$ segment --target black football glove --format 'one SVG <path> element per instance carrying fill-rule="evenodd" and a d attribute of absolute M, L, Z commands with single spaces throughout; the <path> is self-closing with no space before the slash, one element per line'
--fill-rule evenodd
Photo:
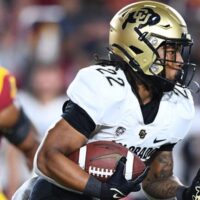
<path fill-rule="evenodd" d="M 178 190 L 177 197 L 178 200 L 199 200 L 200 198 L 200 170 L 199 168 L 198 172 L 193 180 L 193 181 L 190 187 L 185 188 L 183 187 Z"/>
<path fill-rule="evenodd" d="M 141 189 L 140 184 L 146 176 L 148 171 L 148 168 L 146 168 L 142 174 L 133 181 L 127 180 L 126 179 L 124 175 L 124 171 L 126 160 L 125 156 L 124 158 L 123 156 L 119 161 L 117 165 L 116 170 L 110 178 L 104 183 L 102 183 L 101 192 L 101 199 L 103 200 L 107 200 L 118 199 L 122 198 L 126 196 L 131 192 L 138 191 Z"/>

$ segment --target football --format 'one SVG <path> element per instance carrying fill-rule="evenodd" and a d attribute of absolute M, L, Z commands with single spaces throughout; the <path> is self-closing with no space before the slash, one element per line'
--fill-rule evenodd
<path fill-rule="evenodd" d="M 144 163 L 138 156 L 134 154 L 125 147 L 120 144 L 114 143 L 116 142 L 106 141 L 97 141 L 89 143 L 88 144 L 82 147 L 68 156 L 71 160 L 77 163 L 81 168 L 101 181 L 104 182 L 114 173 L 115 169 L 116 166 L 119 160 L 124 155 L 127 159 L 125 170 L 125 176 L 127 180 L 133 180 L 137 177 L 144 171 L 145 167 L 146 167 Z"/>

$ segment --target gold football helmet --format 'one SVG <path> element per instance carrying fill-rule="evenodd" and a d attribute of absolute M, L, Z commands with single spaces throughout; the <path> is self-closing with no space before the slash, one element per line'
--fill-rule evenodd
<path fill-rule="evenodd" d="M 189 58 L 191 47 L 193 43 L 190 34 L 188 33 L 187 26 L 183 18 L 176 10 L 169 6 L 165 4 L 153 1 L 140 1 L 126 6 L 116 13 L 110 23 L 109 45 L 112 53 L 118 56 L 122 59 L 135 71 L 140 71 L 147 75 L 158 75 L 163 73 L 166 60 L 160 58 L 157 50 L 161 45 L 165 45 L 169 44 L 173 45 L 177 45 L 178 48 L 181 48 L 181 52 L 185 58 L 186 55 L 188 59 L 185 59 L 183 65 L 189 62 Z M 182 80 L 178 80 L 184 82 L 186 78 L 186 72 L 185 75 L 182 75 Z M 173 62 L 177 62 L 174 59 Z M 182 83 L 183 86 L 186 83 Z M 187 49 L 187 52 L 184 51 Z"/>

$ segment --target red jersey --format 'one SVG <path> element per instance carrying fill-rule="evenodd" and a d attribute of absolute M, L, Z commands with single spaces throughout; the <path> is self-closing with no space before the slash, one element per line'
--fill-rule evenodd
<path fill-rule="evenodd" d="M 10 74 L 8 70 L 0 66 L 0 112 L 5 108 L 12 104 L 12 103 L 16 96 L 16 82 L 14 76 Z"/>

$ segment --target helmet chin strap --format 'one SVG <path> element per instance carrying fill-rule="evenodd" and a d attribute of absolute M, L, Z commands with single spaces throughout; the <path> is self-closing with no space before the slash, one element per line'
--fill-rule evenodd
<path fill-rule="evenodd" d="M 164 92 L 168 92 L 173 90 L 177 82 L 180 78 L 184 72 L 181 70 L 178 71 L 174 80 L 173 81 L 169 80 L 165 77 L 165 75 L 166 77 L 165 72 L 160 74 L 160 75 L 155 74 L 151 69 L 150 67 L 150 70 L 153 75 L 152 77 L 151 75 L 153 82 L 157 85 L 155 86 L 160 87 L 160 89 Z"/>
<path fill-rule="evenodd" d="M 158 85 L 163 92 L 168 92 L 174 90 L 178 91 L 180 93 L 184 96 L 186 95 L 181 92 L 181 91 L 174 87 L 177 85 L 183 88 L 188 88 L 192 93 L 196 93 L 200 92 L 200 84 L 195 81 L 191 80 L 187 86 L 185 86 L 179 83 L 179 81 L 183 79 L 184 74 L 184 70 L 182 69 L 177 71 L 179 72 L 176 75 L 175 79 L 172 81 L 171 81 L 166 78 L 165 77 L 165 73 L 161 74 L 163 75 L 158 75 L 154 73 L 154 72 L 150 70 L 151 71 L 153 75 L 152 78 L 153 78 L 156 85 Z"/>

